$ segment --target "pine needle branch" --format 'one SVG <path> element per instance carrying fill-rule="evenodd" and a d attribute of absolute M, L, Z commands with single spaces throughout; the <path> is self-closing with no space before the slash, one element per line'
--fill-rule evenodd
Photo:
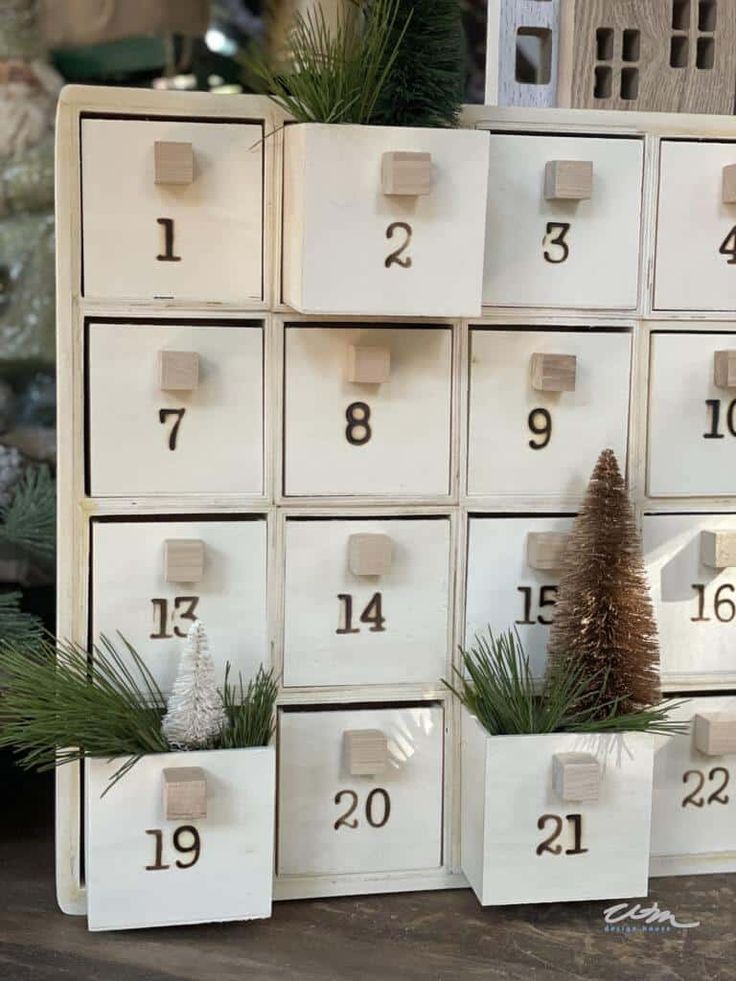
<path fill-rule="evenodd" d="M 28 468 L 18 486 L 10 503 L 0 510 L 0 542 L 19 547 L 37 558 L 47 561 L 53 559 L 55 550 L 56 503 L 55 498 L 55 482 L 47 466 Z"/>
<path fill-rule="evenodd" d="M 231 666 L 229 661 L 226 666 L 224 683 L 221 695 L 226 715 L 226 722 L 218 742 L 219 748 L 239 748 L 269 745 L 274 729 L 274 709 L 279 686 L 272 670 L 267 671 L 261 666 L 253 679 L 245 686 L 241 675 L 239 673 L 237 686 L 229 681 Z"/>
<path fill-rule="evenodd" d="M 19 592 L 0 593 L 0 640 L 14 644 L 34 644 L 41 640 L 44 632 L 42 623 L 37 617 L 21 610 L 20 605 L 23 595 Z M 0 680 L 3 673 L 0 669 Z"/>

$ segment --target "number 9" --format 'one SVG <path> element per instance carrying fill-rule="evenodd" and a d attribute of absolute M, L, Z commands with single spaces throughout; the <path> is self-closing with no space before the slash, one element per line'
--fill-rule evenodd
<path fill-rule="evenodd" d="M 536 442 L 533 440 L 529 440 L 529 447 L 535 450 L 539 450 L 547 446 L 550 440 L 552 433 L 552 420 L 549 412 L 546 408 L 536 407 L 530 413 L 528 419 L 528 426 L 530 431 L 534 434 L 543 438 L 542 442 Z M 542 423 L 538 422 L 541 417 Z"/>

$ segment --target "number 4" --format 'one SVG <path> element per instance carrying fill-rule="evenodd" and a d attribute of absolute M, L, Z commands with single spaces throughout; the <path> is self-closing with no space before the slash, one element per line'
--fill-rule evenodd
<path fill-rule="evenodd" d="M 727 264 L 736 264 L 736 225 L 729 232 L 719 247 L 719 253 L 721 254 L 730 256 Z"/>

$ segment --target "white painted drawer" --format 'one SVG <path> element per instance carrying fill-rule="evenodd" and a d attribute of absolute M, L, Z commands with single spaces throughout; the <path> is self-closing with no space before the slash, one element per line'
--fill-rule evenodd
<path fill-rule="evenodd" d="M 167 119 L 87 118 L 81 122 L 83 291 L 86 298 L 147 300 L 166 298 L 246 305 L 263 300 L 263 123 L 207 122 Z M 194 161 L 194 180 L 188 184 L 155 183 L 154 145 L 158 142 L 191 143 Z"/>
<path fill-rule="evenodd" d="M 643 147 L 642 140 L 493 133 L 491 145 L 483 303 L 498 306 L 527 306 L 631 309 L 637 307 L 638 293 Z M 548 161 L 592 161 L 593 175 L 591 198 L 583 200 L 546 200 L 545 195 L 545 172 Z"/>
<path fill-rule="evenodd" d="M 280 875 L 331 875 L 429 869 L 442 864 L 443 708 L 429 705 L 425 707 L 320 711 L 281 711 L 279 733 L 279 794 L 278 871 Z M 374 776 L 352 776 L 348 773 L 343 732 L 357 730 L 381 730 L 388 738 L 388 764 L 384 773 Z"/>
<path fill-rule="evenodd" d="M 712 514 L 670 514 L 644 515 L 642 522 L 643 546 L 659 630 L 663 681 L 671 688 L 686 686 L 704 687 L 709 684 L 736 682 L 736 568 L 716 570 L 703 563 L 701 550 L 703 546 L 702 533 L 715 530 L 736 531 L 736 514 L 716 513 Z"/>
<path fill-rule="evenodd" d="M 263 330 L 261 325 L 221 325 L 114 323 L 91 322 L 88 329 L 88 399 L 90 474 L 90 494 L 105 497 L 145 494 L 230 493 L 253 495 L 263 494 Z M 198 355 L 198 382 L 192 390 L 162 389 L 158 358 L 161 352 L 186 352 Z M 128 447 L 131 453 L 121 453 L 121 447 Z"/>
<path fill-rule="evenodd" d="M 93 638 L 103 634 L 115 641 L 119 630 L 144 658 L 162 690 L 168 693 L 174 681 L 185 637 L 193 619 L 201 619 L 207 631 L 219 683 L 223 677 L 227 660 L 231 662 L 235 678 L 240 671 L 247 680 L 268 659 L 266 636 L 266 523 L 264 519 L 201 519 L 92 521 L 91 622 Z M 201 582 L 167 582 L 165 576 L 165 541 L 196 540 L 204 542 L 204 562 Z"/>
<path fill-rule="evenodd" d="M 714 310 L 733 311 L 736 307 L 736 271 L 733 264 L 736 256 L 736 204 L 723 201 L 723 168 L 736 163 L 736 142 L 693 142 L 664 139 L 661 144 L 659 200 L 657 222 L 654 308 L 664 310 Z"/>
<path fill-rule="evenodd" d="M 736 332 L 703 332 L 694 333 L 656 332 L 651 337 L 651 372 L 649 396 L 649 418 L 648 493 L 654 497 L 677 496 L 719 496 L 736 494 L 736 467 L 733 462 L 736 451 L 736 390 L 716 386 L 714 371 L 716 351 L 736 350 Z"/>
<path fill-rule="evenodd" d="M 513 627 L 517 631 L 536 677 L 541 677 L 544 671 L 549 630 L 553 617 L 560 571 L 555 569 L 541 570 L 530 567 L 528 557 L 528 535 L 551 532 L 568 533 L 574 518 L 561 516 L 519 517 L 476 515 L 469 518 L 465 636 L 465 647 L 471 647 L 476 634 L 486 634 L 489 625 L 496 635 Z"/>
<path fill-rule="evenodd" d="M 577 498 L 583 495 L 590 475 L 602 447 L 612 447 L 620 460 L 626 458 L 631 352 L 631 335 L 623 331 L 542 331 L 473 328 L 471 332 L 468 462 L 468 494 L 480 496 Z M 532 382 L 532 357 L 538 355 L 562 355 L 576 358 L 574 391 L 536 390 Z"/>
<path fill-rule="evenodd" d="M 123 761 L 119 760 L 87 759 L 85 765 L 86 892 L 89 930 L 111 930 L 269 917 L 271 913 L 275 796 L 275 752 L 271 746 L 248 749 L 159 754 L 144 756 L 107 794 L 108 782 Z M 206 818 L 167 820 L 163 802 L 163 769 L 199 766 L 204 772 L 207 790 Z"/>
<path fill-rule="evenodd" d="M 447 496 L 450 491 L 450 465 L 452 340 L 450 328 L 405 328 L 288 326 L 285 332 L 285 397 L 284 450 L 285 495 L 290 496 L 388 495 L 401 496 Z M 390 352 L 390 374 L 382 384 L 366 384 L 347 381 L 347 367 L 350 346 L 382 347 Z"/>
<path fill-rule="evenodd" d="M 477 316 L 480 312 L 484 238 L 483 207 L 486 195 L 488 164 L 488 134 L 474 131 L 369 126 L 300 124 L 287 126 L 284 131 L 283 301 L 301 312 L 363 315 L 444 316 Z M 382 163 L 384 154 L 396 151 L 431 154 L 431 178 L 428 192 L 416 195 L 382 193 Z"/>
<path fill-rule="evenodd" d="M 328 686 L 373 684 L 436 683 L 447 675 L 450 556 L 450 523 L 448 518 L 406 519 L 291 519 L 286 522 L 286 571 L 284 679 L 285 686 Z M 378 566 L 361 565 L 355 549 L 362 544 L 376 544 L 390 553 L 388 571 L 379 575 L 361 572 Z M 369 542 L 354 537 L 374 536 Z"/>
<path fill-rule="evenodd" d="M 656 737 L 651 849 L 652 857 L 702 857 L 705 861 L 703 872 L 732 871 L 736 854 L 736 753 L 712 756 L 700 752 L 694 741 L 694 735 L 692 731 L 682 735 Z M 690 720 L 697 714 L 725 713 L 736 718 L 736 696 L 712 696 L 691 699 L 672 714 L 674 719 Z M 719 864 L 718 853 L 726 864 Z"/>

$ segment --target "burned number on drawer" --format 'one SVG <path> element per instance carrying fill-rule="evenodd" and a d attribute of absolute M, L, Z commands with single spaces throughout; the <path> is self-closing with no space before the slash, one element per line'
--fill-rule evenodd
<path fill-rule="evenodd" d="M 186 627 L 182 629 L 177 625 L 177 620 L 195 621 L 197 617 L 196 611 L 200 598 L 196 596 L 178 596 L 174 598 L 171 610 L 171 622 L 172 632 L 167 632 L 169 624 L 169 601 L 165 598 L 155 598 L 151 599 L 155 632 L 150 634 L 150 639 L 169 639 L 173 637 L 186 637 L 188 632 Z"/>
<path fill-rule="evenodd" d="M 722 623 L 731 623 L 736 615 L 736 604 L 733 598 L 736 588 L 732 584 L 726 583 L 718 587 L 713 594 L 712 611 L 718 621 Z M 709 622 L 712 618 L 706 614 L 707 607 L 706 584 L 692 584 L 692 588 L 696 591 L 698 610 L 697 615 L 690 618 L 692 622 Z"/>
<path fill-rule="evenodd" d="M 728 260 L 728 264 L 736 264 L 736 226 L 733 226 L 719 247 L 719 253 L 724 255 L 731 256 Z"/>
<path fill-rule="evenodd" d="M 540 613 L 533 617 L 533 607 L 534 587 L 526 586 L 519 586 L 516 591 L 522 593 L 524 606 L 523 619 L 518 619 L 514 622 L 519 625 L 529 625 L 537 623 L 544 625 L 550 625 L 553 621 L 544 617 Z M 538 603 L 538 609 L 555 605 L 558 586 L 552 584 L 539 586 Z"/>
<path fill-rule="evenodd" d="M 375 592 L 360 615 L 359 623 L 370 624 L 370 632 L 384 632 L 386 628 L 384 626 L 386 618 L 382 614 L 382 596 L 381 592 Z M 353 596 L 349 594 L 338 594 L 338 599 L 341 605 L 340 616 L 341 625 L 335 632 L 340 635 L 360 633 L 360 627 L 353 627 Z"/>
<path fill-rule="evenodd" d="M 709 426 L 709 430 L 703 434 L 703 439 L 722 439 L 726 437 L 721 430 L 721 413 L 722 403 L 720 399 L 708 399 L 706 402 Z M 736 399 L 731 401 L 726 410 L 725 416 L 726 426 L 731 436 L 736 437 Z"/>
<path fill-rule="evenodd" d="M 199 859 L 201 852 L 201 841 L 199 833 L 193 825 L 184 825 L 175 829 L 172 836 L 172 843 L 175 850 L 183 855 L 192 855 L 191 860 L 186 862 L 176 859 L 175 864 L 178 869 L 187 869 L 193 867 Z M 169 869 L 171 865 L 163 863 L 163 831 L 159 829 L 149 829 L 144 833 L 155 837 L 155 856 L 153 864 L 145 866 L 145 870 L 157 871 Z M 183 844 L 182 839 L 183 834 L 191 836 L 191 844 Z"/>
<path fill-rule="evenodd" d="M 403 268 L 410 268 L 412 265 L 412 260 L 410 256 L 401 257 L 411 242 L 412 233 L 412 228 L 407 222 L 393 222 L 388 227 L 386 231 L 386 239 L 392 239 L 396 231 L 401 231 L 405 233 L 405 241 L 385 258 L 385 267 L 388 268 L 395 264 Z"/>
<path fill-rule="evenodd" d="M 707 776 L 709 783 L 713 783 L 717 780 L 721 781 L 707 798 L 699 796 L 706 782 L 706 776 L 704 772 L 699 770 L 687 770 L 683 775 L 683 783 L 687 784 L 692 776 L 698 782 L 692 791 L 684 797 L 681 804 L 683 808 L 691 805 L 701 809 L 705 804 L 710 805 L 714 803 L 728 804 L 730 797 L 722 794 L 730 782 L 730 772 L 724 767 L 719 766 L 711 769 Z"/>
<path fill-rule="evenodd" d="M 570 250 L 568 244 L 565 240 L 567 234 L 570 230 L 572 224 L 564 222 L 548 222 L 546 226 L 546 232 L 543 241 L 543 255 L 546 262 L 553 264 L 559 264 L 565 262 L 569 255 Z M 550 247 L 554 247 L 554 251 L 550 251 Z"/>
<path fill-rule="evenodd" d="M 347 441 L 352 445 L 360 446 L 364 445 L 371 439 L 372 433 L 370 424 L 371 412 L 370 408 L 365 402 L 355 402 L 350 404 L 346 410 L 345 416 L 348 424 L 345 433 Z"/>
<path fill-rule="evenodd" d="M 163 227 L 164 235 L 164 251 L 156 256 L 157 261 L 173 261 L 171 262 L 181 261 L 181 257 L 174 254 L 174 220 L 170 218 L 162 218 L 157 218 L 157 224 Z"/>
<path fill-rule="evenodd" d="M 554 855 L 562 854 L 562 844 L 554 844 L 563 832 L 563 820 L 561 816 L 554 814 L 544 814 L 538 819 L 537 826 L 539 830 L 544 830 L 549 824 L 553 824 L 553 832 L 536 846 L 536 854 L 541 855 L 547 852 Z M 573 834 L 573 847 L 565 849 L 564 855 L 573 855 L 586 853 L 588 849 L 582 847 L 582 816 L 578 814 L 565 815 L 565 820 L 571 825 Z"/>
<path fill-rule="evenodd" d="M 529 447 L 534 450 L 540 450 L 544 448 L 549 444 L 552 433 L 552 420 L 550 412 L 546 408 L 538 407 L 531 410 L 528 417 L 528 429 L 537 437 L 541 437 L 537 442 L 533 439 L 529 440 Z"/>
<path fill-rule="evenodd" d="M 159 409 L 159 422 L 164 425 L 171 416 L 176 417 L 176 421 L 173 424 L 172 428 L 169 433 L 168 444 L 168 448 L 172 451 L 176 450 L 178 432 L 186 409 L 182 407 L 178 409 L 169 409 L 163 408 Z"/>
<path fill-rule="evenodd" d="M 384 788 L 374 788 L 367 796 L 365 804 L 365 816 L 369 825 L 374 828 L 381 828 L 385 826 L 389 819 L 391 811 L 391 803 L 389 793 Z M 349 803 L 348 808 L 334 823 L 334 829 L 338 830 L 342 827 L 356 829 L 359 825 L 359 819 L 352 817 L 358 806 L 359 802 L 358 793 L 352 790 L 347 789 L 339 791 L 335 796 L 334 802 L 337 806 L 343 804 L 345 797 Z"/>

